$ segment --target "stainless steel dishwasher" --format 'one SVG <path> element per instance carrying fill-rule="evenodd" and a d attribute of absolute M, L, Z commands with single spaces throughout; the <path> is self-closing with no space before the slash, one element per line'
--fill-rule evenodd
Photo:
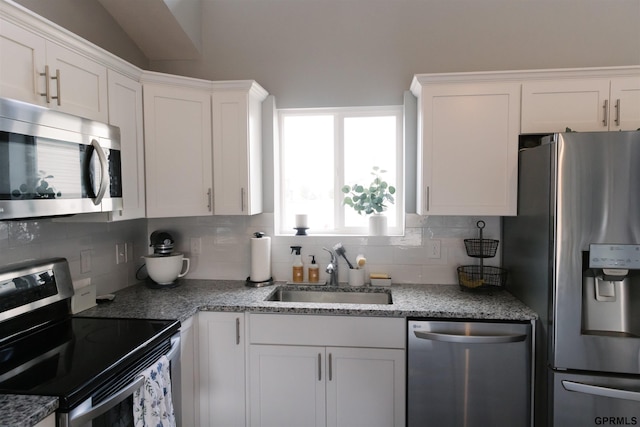
<path fill-rule="evenodd" d="M 408 427 L 518 427 L 531 425 L 531 323 L 516 323 L 415 320 L 408 320 L 408 366 L 407 417 Z"/>

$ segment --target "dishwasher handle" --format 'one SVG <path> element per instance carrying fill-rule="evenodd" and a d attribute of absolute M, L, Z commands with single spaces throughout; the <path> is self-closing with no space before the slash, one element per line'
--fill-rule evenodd
<path fill-rule="evenodd" d="M 527 334 L 514 334 L 492 335 L 464 335 L 452 333 L 431 332 L 423 331 L 414 331 L 415 336 L 420 339 L 447 342 L 461 344 L 492 344 L 509 343 L 525 341 L 527 338 Z"/>

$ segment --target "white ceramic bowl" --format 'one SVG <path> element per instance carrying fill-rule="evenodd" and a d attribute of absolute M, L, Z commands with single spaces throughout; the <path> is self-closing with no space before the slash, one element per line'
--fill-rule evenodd
<path fill-rule="evenodd" d="M 179 253 L 168 255 L 152 254 L 154 255 L 143 256 L 149 276 L 152 280 L 158 284 L 172 284 L 176 279 L 184 276 L 188 273 L 190 265 L 190 260 Z"/>

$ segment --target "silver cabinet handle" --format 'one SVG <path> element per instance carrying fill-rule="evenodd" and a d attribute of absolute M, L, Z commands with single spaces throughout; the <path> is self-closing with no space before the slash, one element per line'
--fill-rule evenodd
<path fill-rule="evenodd" d="M 108 162 L 102 148 L 99 143 L 96 139 L 92 139 L 91 144 L 94 148 L 99 160 L 101 170 L 100 185 L 97 193 L 93 201 L 94 205 L 99 205 L 107 189 L 108 179 Z"/>
<path fill-rule="evenodd" d="M 51 77 L 52 80 L 56 80 L 56 84 L 57 94 L 56 96 L 52 96 L 49 98 L 53 99 L 57 99 L 57 105 L 60 106 L 61 104 L 61 81 L 60 70 L 56 68 L 56 75 L 55 77 Z"/>
<path fill-rule="evenodd" d="M 328 358 L 328 380 L 331 381 L 332 381 L 332 353 L 329 353 Z"/>
<path fill-rule="evenodd" d="M 209 212 L 212 212 L 212 190 L 210 187 L 207 192 L 207 196 L 208 202 L 207 207 Z"/>
<path fill-rule="evenodd" d="M 603 122 L 603 126 L 608 126 L 608 100 L 605 100 L 603 105 L 604 115 Z"/>
<path fill-rule="evenodd" d="M 321 376 L 322 368 L 322 360 L 321 353 L 318 353 L 318 381 L 321 381 L 322 379 L 322 374 Z"/>
<path fill-rule="evenodd" d="M 241 212 L 244 212 L 245 210 L 245 189 L 243 188 L 241 188 Z"/>
<path fill-rule="evenodd" d="M 413 332 L 417 338 L 435 341 L 447 342 L 465 344 L 489 344 L 508 343 L 524 341 L 528 335 L 524 334 L 486 335 L 480 335 L 472 336 L 446 333 L 415 331 Z"/>
<path fill-rule="evenodd" d="M 239 345 L 240 343 L 240 319 L 238 318 L 236 318 L 236 345 Z"/>
<path fill-rule="evenodd" d="M 50 91 L 50 76 L 49 67 L 47 64 L 45 67 L 45 72 L 43 73 L 39 73 L 40 76 L 44 76 L 45 78 L 45 91 L 44 93 L 40 93 L 40 96 L 44 96 L 46 100 L 46 103 L 49 104 L 51 100 Z"/>
<path fill-rule="evenodd" d="M 428 185 L 426 188 L 426 211 L 428 212 L 430 208 L 430 199 L 429 201 L 430 195 L 430 188 Z"/>
<path fill-rule="evenodd" d="M 615 124 L 618 126 L 622 125 L 621 124 L 620 120 L 621 116 L 621 110 L 620 112 L 621 103 L 620 99 L 618 99 L 616 100 L 615 109 L 616 111 L 615 116 Z"/>
<path fill-rule="evenodd" d="M 613 388 L 602 386 L 586 384 L 565 380 L 561 381 L 564 389 L 568 391 L 581 393 L 605 397 L 619 399 L 631 400 L 636 401 L 640 401 L 640 392 Z"/>

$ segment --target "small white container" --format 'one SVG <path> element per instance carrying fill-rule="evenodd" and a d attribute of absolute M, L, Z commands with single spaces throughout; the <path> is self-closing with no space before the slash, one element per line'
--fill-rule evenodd
<path fill-rule="evenodd" d="M 349 286 L 356 287 L 360 287 L 364 285 L 365 283 L 365 270 L 363 269 L 349 269 L 349 275 L 348 282 Z"/>

